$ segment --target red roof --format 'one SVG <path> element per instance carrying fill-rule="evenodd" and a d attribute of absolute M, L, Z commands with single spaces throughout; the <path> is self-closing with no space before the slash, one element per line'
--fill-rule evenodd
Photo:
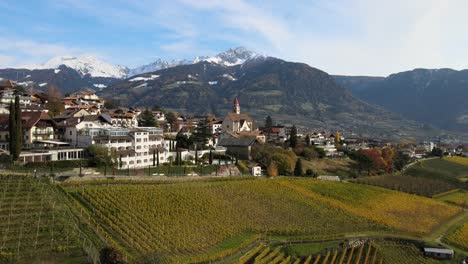
<path fill-rule="evenodd" d="M 43 112 L 22 112 L 21 117 L 22 115 L 22 128 L 25 129 L 29 129 L 37 125 L 41 127 L 53 126 L 53 123 L 50 117 L 47 113 Z M 8 130 L 9 118 L 9 114 L 3 114 L 5 115 L 0 115 L 0 130 L 2 131 L 6 131 Z"/>

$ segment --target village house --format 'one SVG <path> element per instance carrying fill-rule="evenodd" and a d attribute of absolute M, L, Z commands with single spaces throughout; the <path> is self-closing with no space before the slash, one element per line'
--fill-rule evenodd
<path fill-rule="evenodd" d="M 23 112 L 22 116 L 23 140 L 24 148 L 31 148 L 35 145 L 40 145 L 47 144 L 47 142 L 55 139 L 55 135 L 54 131 L 55 127 L 55 123 L 50 117 L 47 113 L 41 112 Z M 7 147 L 7 144 L 9 136 L 8 126 L 9 122 L 9 115 L 0 115 L 0 139 L 3 143 L 1 144 L 2 148 Z"/>

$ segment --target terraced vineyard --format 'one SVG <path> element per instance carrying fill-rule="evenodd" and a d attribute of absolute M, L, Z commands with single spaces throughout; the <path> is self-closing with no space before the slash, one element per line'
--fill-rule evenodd
<path fill-rule="evenodd" d="M 89 214 L 95 229 L 111 244 L 124 251 L 130 260 L 135 260 L 137 256 L 157 253 L 158 255 L 185 262 L 220 259 L 233 251 L 236 245 L 231 245 L 231 249 L 221 246 L 240 236 L 268 236 L 272 235 L 303 236 L 312 239 L 332 238 L 349 233 L 376 232 L 386 231 L 416 234 L 425 234 L 461 210 L 461 208 L 421 197 L 404 194 L 375 187 L 343 183 L 323 182 L 310 179 L 282 178 L 278 179 L 235 180 L 208 182 L 161 184 L 153 184 L 149 183 L 137 185 L 124 184 L 108 185 L 72 185 L 64 189 L 80 204 L 76 205 Z"/>
<path fill-rule="evenodd" d="M 364 242 L 338 249 L 327 250 L 321 254 L 299 257 L 287 255 L 284 251 L 282 247 L 278 246 L 272 247 L 261 243 L 239 259 L 238 264 L 245 264 L 249 263 L 256 264 L 266 263 L 289 264 L 291 263 L 296 264 L 340 264 L 357 263 L 372 264 L 383 263 L 384 259 L 380 253 L 378 248 L 373 245 L 372 242 Z"/>
<path fill-rule="evenodd" d="M 82 249 L 83 242 L 87 243 L 76 227 L 69 211 L 57 197 L 56 191 L 50 183 L 25 176 L 0 176 L 0 263 L 31 263 L 31 260 L 57 263 L 62 262 L 66 259 L 69 263 L 82 263 L 88 259 Z"/>
<path fill-rule="evenodd" d="M 468 251 L 468 222 L 465 222 L 463 225 L 456 229 L 446 237 L 446 240 L 450 243 L 454 244 Z"/>

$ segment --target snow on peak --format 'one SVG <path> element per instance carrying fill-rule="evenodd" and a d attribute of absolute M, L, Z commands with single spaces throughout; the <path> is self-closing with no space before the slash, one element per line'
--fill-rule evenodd
<path fill-rule="evenodd" d="M 153 72 L 158 70 L 163 69 L 169 68 L 177 66 L 182 65 L 192 64 L 193 62 L 189 60 L 176 60 L 166 61 L 159 59 L 157 59 L 157 60 L 149 64 L 143 65 L 133 69 L 128 70 L 128 77 L 130 77 L 141 74 L 149 72 Z"/>
<path fill-rule="evenodd" d="M 60 57 L 55 57 L 38 67 L 44 69 L 57 69 L 59 66 L 64 65 L 75 70 L 83 76 L 88 74 L 92 77 L 103 77 L 122 78 L 126 77 L 128 70 L 126 67 L 118 66 L 110 64 L 106 62 L 100 60 L 92 56 L 83 56 L 79 57 L 69 56 L 58 56 Z M 56 74 L 58 72 L 55 70 Z"/>
<path fill-rule="evenodd" d="M 130 77 L 141 74 L 149 72 L 153 72 L 162 69 L 169 68 L 181 65 L 185 65 L 192 64 L 204 61 L 221 65 L 226 66 L 230 66 L 239 65 L 249 60 L 259 58 L 264 56 L 249 50 L 243 47 L 236 47 L 220 53 L 212 57 L 208 56 L 199 56 L 192 60 L 185 60 L 187 59 L 166 61 L 158 59 L 152 63 L 145 65 L 129 70 L 128 77 Z"/>

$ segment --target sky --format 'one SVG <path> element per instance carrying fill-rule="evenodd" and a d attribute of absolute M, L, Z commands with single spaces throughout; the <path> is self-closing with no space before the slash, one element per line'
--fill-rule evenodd
<path fill-rule="evenodd" d="M 392 73 L 419 68 L 441 68 L 468 69 L 468 36 L 466 32 L 468 0 L 283 0 L 111 0 L 107 1 L 89 0 L 0 0 L 0 68 L 38 65 L 56 56 L 74 56 L 91 55 L 111 63 L 126 66 L 130 68 L 149 63 L 159 58 L 166 60 L 210 56 L 233 47 L 242 46 L 260 53 L 290 61 L 303 62 L 332 74 L 386 76 Z"/>

